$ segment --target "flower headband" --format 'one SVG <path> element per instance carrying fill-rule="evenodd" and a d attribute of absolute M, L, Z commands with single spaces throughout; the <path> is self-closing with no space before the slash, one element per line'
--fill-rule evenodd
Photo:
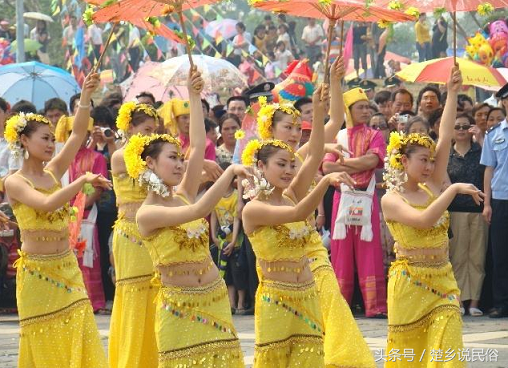
<path fill-rule="evenodd" d="M 158 123 L 158 116 L 157 112 L 151 105 L 145 104 L 136 104 L 136 102 L 128 102 L 123 104 L 119 110 L 117 119 L 116 120 L 116 124 L 118 129 L 124 132 L 126 132 L 128 129 L 132 120 L 132 116 L 134 112 L 141 111 L 147 115 L 154 118 Z"/>
<path fill-rule="evenodd" d="M 300 117 L 300 113 L 292 104 L 288 103 L 281 104 L 277 103 L 267 104 L 267 100 L 266 96 L 262 96 L 258 98 L 260 109 L 257 115 L 258 131 L 261 139 L 268 139 L 273 137 L 272 129 L 273 117 L 276 111 L 280 111 L 293 117 L 293 123 L 297 123 L 297 118 Z"/>
<path fill-rule="evenodd" d="M 144 173 L 148 170 L 147 167 L 146 162 L 141 156 L 146 147 L 156 140 L 162 140 L 167 142 L 176 146 L 179 154 L 181 155 L 180 151 L 181 147 L 179 140 L 167 134 L 155 134 L 148 136 L 144 136 L 140 134 L 132 136 L 127 144 L 124 152 L 124 156 L 127 172 L 130 177 L 140 180 L 140 184 L 144 184 L 142 178 Z"/>
<path fill-rule="evenodd" d="M 397 132 L 392 132 L 390 135 L 389 143 L 387 147 L 387 155 L 385 159 L 385 170 L 384 179 L 389 190 L 400 190 L 400 186 L 405 182 L 404 168 L 401 161 L 402 157 L 405 153 L 407 146 L 414 145 L 429 148 L 432 161 L 434 159 L 436 147 L 436 143 L 427 135 L 412 133 L 408 135 L 401 134 Z"/>
<path fill-rule="evenodd" d="M 10 149 L 15 157 L 20 157 L 23 149 L 20 142 L 20 135 L 22 131 L 26 128 L 28 121 L 34 121 L 46 124 L 51 126 L 51 122 L 43 116 L 38 114 L 30 113 L 26 114 L 22 112 L 10 118 L 6 123 L 4 135 Z"/>
<path fill-rule="evenodd" d="M 271 145 L 272 146 L 278 147 L 287 151 L 293 155 L 295 154 L 294 150 L 286 143 L 280 140 L 272 139 L 261 141 L 255 139 L 250 141 L 246 146 L 242 154 L 242 163 L 247 166 L 254 166 L 257 161 L 257 157 L 259 150 L 265 146 Z"/>

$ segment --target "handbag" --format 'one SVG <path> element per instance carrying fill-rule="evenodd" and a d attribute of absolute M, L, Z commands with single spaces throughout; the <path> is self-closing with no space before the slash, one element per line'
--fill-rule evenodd
<path fill-rule="evenodd" d="M 367 242 L 373 241 L 373 232 L 371 220 L 373 200 L 376 182 L 375 175 L 372 175 L 368 187 L 366 191 L 352 190 L 347 186 L 343 184 L 340 185 L 341 193 L 332 239 L 337 240 L 345 239 L 347 235 L 347 226 L 357 226 L 361 227 L 360 239 Z M 348 148 L 347 132 L 345 128 L 338 133 L 338 142 L 343 146 Z"/>
<path fill-rule="evenodd" d="M 80 234 L 80 238 L 86 242 L 86 243 L 83 255 L 83 266 L 93 268 L 94 252 L 94 247 L 93 249 L 94 241 L 94 234 L 97 216 L 98 212 L 95 202 L 87 218 L 82 220 Z"/>

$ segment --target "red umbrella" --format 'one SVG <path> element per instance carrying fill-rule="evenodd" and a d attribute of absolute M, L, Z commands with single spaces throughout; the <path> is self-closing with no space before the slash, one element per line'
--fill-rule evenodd
<path fill-rule="evenodd" d="M 498 8 L 504 8 L 508 7 L 508 0 L 492 0 L 488 2 L 480 0 L 376 0 L 376 4 L 394 10 L 407 11 L 412 8 L 414 16 L 420 13 L 442 11 L 447 11 L 452 12 L 453 26 L 454 58 L 455 63 L 456 61 L 456 42 L 456 12 L 466 12 L 478 10 L 481 13 L 487 14 Z"/>
<path fill-rule="evenodd" d="M 108 0 L 88 0 L 89 3 L 102 5 L 102 8 L 95 13 L 93 17 L 94 21 L 101 22 L 116 22 L 125 21 L 132 22 L 138 20 L 147 20 L 159 24 L 157 17 L 167 15 L 175 12 L 178 14 L 180 23 L 182 28 L 182 37 L 183 41 L 186 45 L 189 61 L 192 68 L 194 65 L 192 59 L 190 46 L 183 18 L 183 11 L 196 7 L 214 3 L 216 3 L 221 0 L 121 0 L 112 2 Z"/>
<path fill-rule="evenodd" d="M 330 0 L 326 1 L 320 0 L 250 0 L 251 5 L 262 10 L 288 14 L 302 17 L 306 17 L 329 20 L 328 35 L 327 33 L 328 44 L 325 61 L 325 81 L 328 76 L 329 56 L 334 25 L 338 20 L 345 21 L 365 21 L 370 22 L 382 20 L 387 21 L 408 21 L 414 19 L 410 16 L 398 11 L 389 10 L 375 5 L 368 6 L 363 2 L 357 2 L 353 0 Z M 343 25 L 342 23 L 341 42 L 343 38 Z M 340 48 L 342 51 L 342 44 Z"/>

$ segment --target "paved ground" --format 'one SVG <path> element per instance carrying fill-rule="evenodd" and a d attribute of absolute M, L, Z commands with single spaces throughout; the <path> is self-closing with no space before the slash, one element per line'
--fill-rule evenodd
<path fill-rule="evenodd" d="M 463 329 L 465 348 L 469 349 L 470 355 L 468 367 L 477 368 L 508 368 L 508 319 L 493 320 L 486 317 L 477 318 L 465 317 Z M 0 368 L 11 368 L 16 367 L 18 336 L 19 329 L 16 315 L 0 315 Z M 357 323 L 364 334 L 374 356 L 379 360 L 378 367 L 382 367 L 383 363 L 380 359 L 380 350 L 386 347 L 386 320 L 378 320 L 359 317 Z M 254 320 L 252 316 L 235 316 L 234 321 L 240 336 L 247 366 L 252 365 L 254 345 Z M 97 321 L 105 348 L 107 344 L 109 322 L 109 316 L 97 316 Z"/>

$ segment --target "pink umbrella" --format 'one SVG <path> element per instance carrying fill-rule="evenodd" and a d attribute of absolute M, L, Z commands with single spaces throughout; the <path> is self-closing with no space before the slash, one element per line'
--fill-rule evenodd
<path fill-rule="evenodd" d="M 159 66 L 162 63 L 154 62 L 147 62 L 142 66 L 141 66 L 135 74 L 123 82 L 122 82 L 120 86 L 126 101 L 132 101 L 140 93 L 144 91 L 148 91 L 154 95 L 156 99 L 165 102 L 174 97 L 184 99 L 188 99 L 188 92 L 186 87 L 169 85 L 164 85 L 162 82 L 151 76 L 153 69 Z"/>
<path fill-rule="evenodd" d="M 238 22 L 237 20 L 229 19 L 223 19 L 221 20 L 216 20 L 209 23 L 205 28 L 205 32 L 212 37 L 215 38 L 220 35 L 225 39 L 231 38 L 237 35 L 236 25 Z"/>

